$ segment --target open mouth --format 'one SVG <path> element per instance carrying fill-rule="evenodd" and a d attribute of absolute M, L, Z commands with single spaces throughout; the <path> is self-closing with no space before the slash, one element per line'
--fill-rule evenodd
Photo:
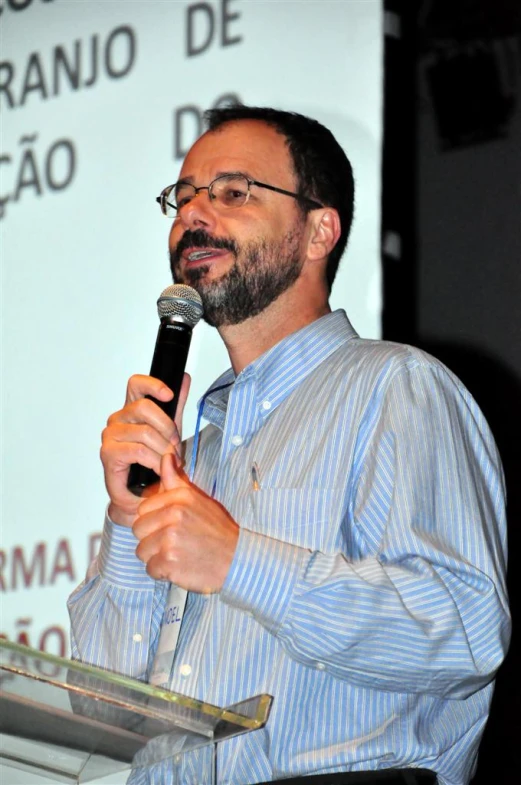
<path fill-rule="evenodd" d="M 188 262 L 198 261 L 207 257 L 215 255 L 215 250 L 201 250 L 199 251 L 194 251 L 188 254 L 186 258 Z"/>
<path fill-rule="evenodd" d="M 229 253 L 227 249 L 208 247 L 204 248 L 190 249 L 182 255 L 185 263 L 189 265 L 198 263 L 210 258 L 214 260 Z"/>

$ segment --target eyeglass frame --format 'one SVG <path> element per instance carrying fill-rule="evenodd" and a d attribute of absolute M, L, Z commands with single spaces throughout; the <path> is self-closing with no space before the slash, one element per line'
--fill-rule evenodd
<path fill-rule="evenodd" d="M 163 208 L 163 205 L 167 198 L 162 195 L 170 188 L 168 196 L 177 185 L 182 184 L 191 186 L 194 190 L 194 198 L 201 190 L 208 190 L 210 200 L 212 200 L 212 194 L 211 190 L 213 185 L 216 181 L 233 175 L 244 178 L 248 184 L 247 196 L 244 203 L 238 207 L 242 207 L 248 202 L 250 195 L 250 190 L 252 185 L 268 189 L 275 192 L 290 196 L 305 204 L 308 204 L 313 209 L 323 209 L 324 205 L 308 197 L 255 180 L 251 179 L 241 172 L 230 172 L 219 175 L 211 181 L 209 185 L 197 187 L 185 180 L 180 180 L 173 184 L 163 188 L 160 195 L 156 198 L 156 202 L 160 205 L 162 214 L 166 217 L 173 217 L 167 215 Z M 174 209 L 177 214 L 180 208 L 168 202 L 168 205 Z M 239 208 L 229 207 L 225 209 L 237 209 Z"/>

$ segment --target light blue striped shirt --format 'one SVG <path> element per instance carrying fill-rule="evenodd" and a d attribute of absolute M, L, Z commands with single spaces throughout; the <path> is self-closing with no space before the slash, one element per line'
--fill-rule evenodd
<path fill-rule="evenodd" d="M 504 581 L 506 544 L 502 472 L 497 452 L 484 418 L 464 386 L 439 362 L 411 346 L 359 339 L 342 311 L 337 311 L 290 335 L 243 370 L 235 379 L 229 370 L 214 385 L 235 382 L 229 388 L 209 395 L 203 414 L 210 424 L 202 431 L 194 481 L 209 494 L 216 486 L 216 496 L 241 526 L 237 550 L 222 592 L 209 596 L 189 594 L 171 677 L 171 689 L 220 705 L 230 705 L 262 692 L 275 697 L 267 727 L 219 744 L 216 763 L 218 785 L 240 785 L 305 774 L 397 767 L 425 767 L 437 771 L 441 785 L 464 785 L 471 777 L 492 694 L 492 680 L 508 645 L 509 621 Z M 150 579 L 134 553 L 136 542 L 131 531 L 106 521 L 99 559 L 70 600 L 74 657 L 146 680 L 154 656 L 167 587 Z M 212 782 L 211 750 L 205 749 L 132 773 L 132 783 L 208 785 Z M 252 464 L 258 466 L 259 491 L 252 487 Z"/>

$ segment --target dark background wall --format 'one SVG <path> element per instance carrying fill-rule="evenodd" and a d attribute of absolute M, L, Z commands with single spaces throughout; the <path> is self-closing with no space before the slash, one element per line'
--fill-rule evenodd
<path fill-rule="evenodd" d="M 499 673 L 492 711 L 480 750 L 478 772 L 472 785 L 513 785 L 519 781 L 518 747 L 521 743 L 521 649 L 519 632 L 521 492 L 521 7 L 520 0 L 425 0 L 416 4 L 387 1 L 386 89 L 383 215 L 384 312 L 383 337 L 419 345 L 441 359 L 461 378 L 481 406 L 494 432 L 503 460 L 507 484 L 509 544 L 509 583 L 514 631 L 508 658 Z"/>

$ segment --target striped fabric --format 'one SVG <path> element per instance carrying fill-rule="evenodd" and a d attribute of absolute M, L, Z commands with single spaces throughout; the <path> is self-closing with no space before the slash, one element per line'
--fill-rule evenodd
<path fill-rule="evenodd" d="M 209 395 L 203 413 L 209 424 L 201 434 L 194 481 L 209 493 L 216 483 L 216 497 L 242 526 L 237 549 L 224 589 L 213 596 L 189 595 L 171 678 L 171 689 L 223 706 L 263 692 L 275 697 L 267 728 L 219 744 L 215 762 L 207 748 L 131 774 L 132 784 L 242 785 L 304 774 L 414 766 L 435 769 L 442 785 L 464 785 L 471 777 L 492 694 L 492 679 L 508 645 L 509 623 L 504 581 L 506 551 L 502 472 L 494 443 L 479 409 L 461 383 L 438 361 L 411 347 L 360 339 L 340 310 L 289 336 L 241 372 L 231 387 Z M 74 657 L 145 680 L 153 658 L 167 587 L 150 579 L 134 555 L 135 541 L 131 532 L 106 521 L 100 557 L 70 600 Z M 234 380 L 230 370 L 214 386 Z"/>

